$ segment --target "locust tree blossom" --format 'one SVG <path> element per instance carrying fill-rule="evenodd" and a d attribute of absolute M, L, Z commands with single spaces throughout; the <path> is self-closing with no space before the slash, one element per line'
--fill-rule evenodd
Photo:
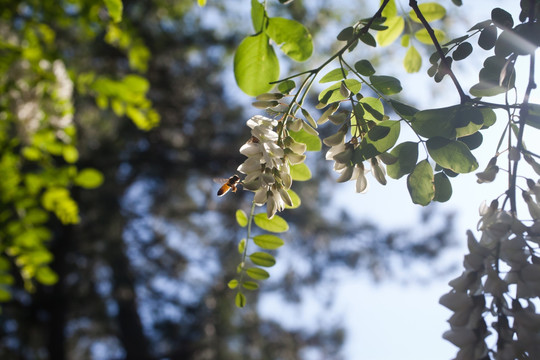
<path fill-rule="evenodd" d="M 288 191 L 292 184 L 292 178 L 290 174 L 290 164 L 295 164 L 303 162 L 305 158 L 306 145 L 297 142 L 287 136 L 282 140 L 276 131 L 279 121 L 257 115 L 247 121 L 247 125 L 251 128 L 251 138 L 240 148 L 240 152 L 248 158 L 236 169 L 247 176 L 243 181 L 244 188 L 255 192 L 254 201 L 257 206 L 267 205 L 267 218 L 272 218 L 278 211 L 282 211 L 286 205 L 293 206 L 292 201 Z"/>

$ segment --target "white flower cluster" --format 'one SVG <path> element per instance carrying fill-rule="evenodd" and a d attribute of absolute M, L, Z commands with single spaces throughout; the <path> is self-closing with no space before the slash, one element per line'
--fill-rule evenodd
<path fill-rule="evenodd" d="M 352 161 L 355 145 L 351 142 L 345 143 L 343 140 L 342 142 L 331 147 L 326 154 L 326 159 L 335 161 L 333 169 L 340 175 L 337 180 L 337 182 L 345 182 L 353 180 L 356 180 L 356 192 L 361 193 L 367 192 L 369 184 L 365 175 L 371 171 L 376 180 L 383 185 L 386 185 L 386 170 L 379 156 L 375 156 L 369 160 L 371 168 L 367 170 L 362 162 L 356 164 Z"/>
<path fill-rule="evenodd" d="M 448 321 L 451 329 L 442 336 L 460 348 L 455 360 L 471 360 L 490 359 L 486 339 L 490 334 L 485 317 L 492 317 L 496 319 L 491 325 L 498 337 L 496 342 L 497 348 L 495 352 L 497 360 L 508 360 L 521 359 L 523 354 L 528 354 L 527 359 L 540 359 L 540 318 L 531 299 L 540 297 L 540 257 L 536 256 L 540 239 L 540 208 L 537 201 L 533 201 L 531 193 L 535 194 L 540 187 L 532 181 L 529 191 L 523 195 L 535 224 L 528 227 L 512 214 L 499 208 L 497 201 L 493 201 L 490 206 L 482 205 L 480 209 L 481 218 L 477 229 L 482 232 L 481 239 L 477 241 L 471 231 L 467 232 L 469 253 L 464 260 L 465 271 L 460 276 L 449 283 L 453 290 L 441 297 L 440 303 L 455 313 Z"/>
<path fill-rule="evenodd" d="M 280 122 L 258 115 L 248 120 L 247 124 L 251 129 L 252 138 L 241 147 L 239 152 L 248 157 L 244 163 L 239 166 L 237 170 L 246 175 L 243 184 L 244 188 L 255 192 L 254 201 L 256 205 L 261 206 L 267 203 L 267 215 L 270 219 L 278 212 L 284 209 L 285 205 L 292 206 L 292 200 L 287 191 L 292 186 L 292 181 L 289 164 L 297 164 L 303 162 L 305 158 L 306 145 L 295 141 L 290 137 L 280 140 L 279 135 L 275 130 Z"/>

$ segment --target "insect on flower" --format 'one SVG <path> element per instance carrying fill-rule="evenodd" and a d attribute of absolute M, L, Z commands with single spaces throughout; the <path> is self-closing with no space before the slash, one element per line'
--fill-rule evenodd
<path fill-rule="evenodd" d="M 237 186 L 240 180 L 239 176 L 235 175 L 234 175 L 227 179 L 217 179 L 216 181 L 223 183 L 223 184 L 220 188 L 217 193 L 218 196 L 222 196 L 229 192 L 231 190 L 233 191 L 231 192 L 236 192 L 237 188 Z"/>

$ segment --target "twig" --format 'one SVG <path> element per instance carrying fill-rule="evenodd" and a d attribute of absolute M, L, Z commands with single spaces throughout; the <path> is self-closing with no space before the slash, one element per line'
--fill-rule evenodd
<path fill-rule="evenodd" d="M 459 94 L 461 101 L 461 105 L 469 101 L 470 101 L 470 97 L 465 94 L 457 78 L 451 69 L 446 59 L 446 56 L 443 51 L 437 39 L 433 30 L 427 21 L 422 13 L 419 8 L 416 0 L 410 0 L 409 5 L 413 10 L 430 36 L 431 39 L 441 59 L 441 64 L 446 72 L 451 78 Z"/>

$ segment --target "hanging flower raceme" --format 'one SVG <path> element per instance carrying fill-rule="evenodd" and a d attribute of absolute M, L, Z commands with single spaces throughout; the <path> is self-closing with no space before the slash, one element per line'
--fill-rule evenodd
<path fill-rule="evenodd" d="M 267 218 L 272 218 L 277 211 L 282 211 L 286 205 L 292 206 L 292 200 L 287 191 L 292 186 L 292 181 L 289 164 L 295 164 L 303 162 L 305 158 L 306 145 L 299 143 L 288 137 L 281 139 L 275 130 L 280 122 L 258 115 L 248 120 L 247 124 L 251 129 L 252 138 L 241 147 L 239 152 L 248 157 L 244 163 L 239 166 L 237 170 L 246 175 L 243 184 L 245 189 L 255 192 L 254 203 L 259 206 L 267 204 Z"/>

